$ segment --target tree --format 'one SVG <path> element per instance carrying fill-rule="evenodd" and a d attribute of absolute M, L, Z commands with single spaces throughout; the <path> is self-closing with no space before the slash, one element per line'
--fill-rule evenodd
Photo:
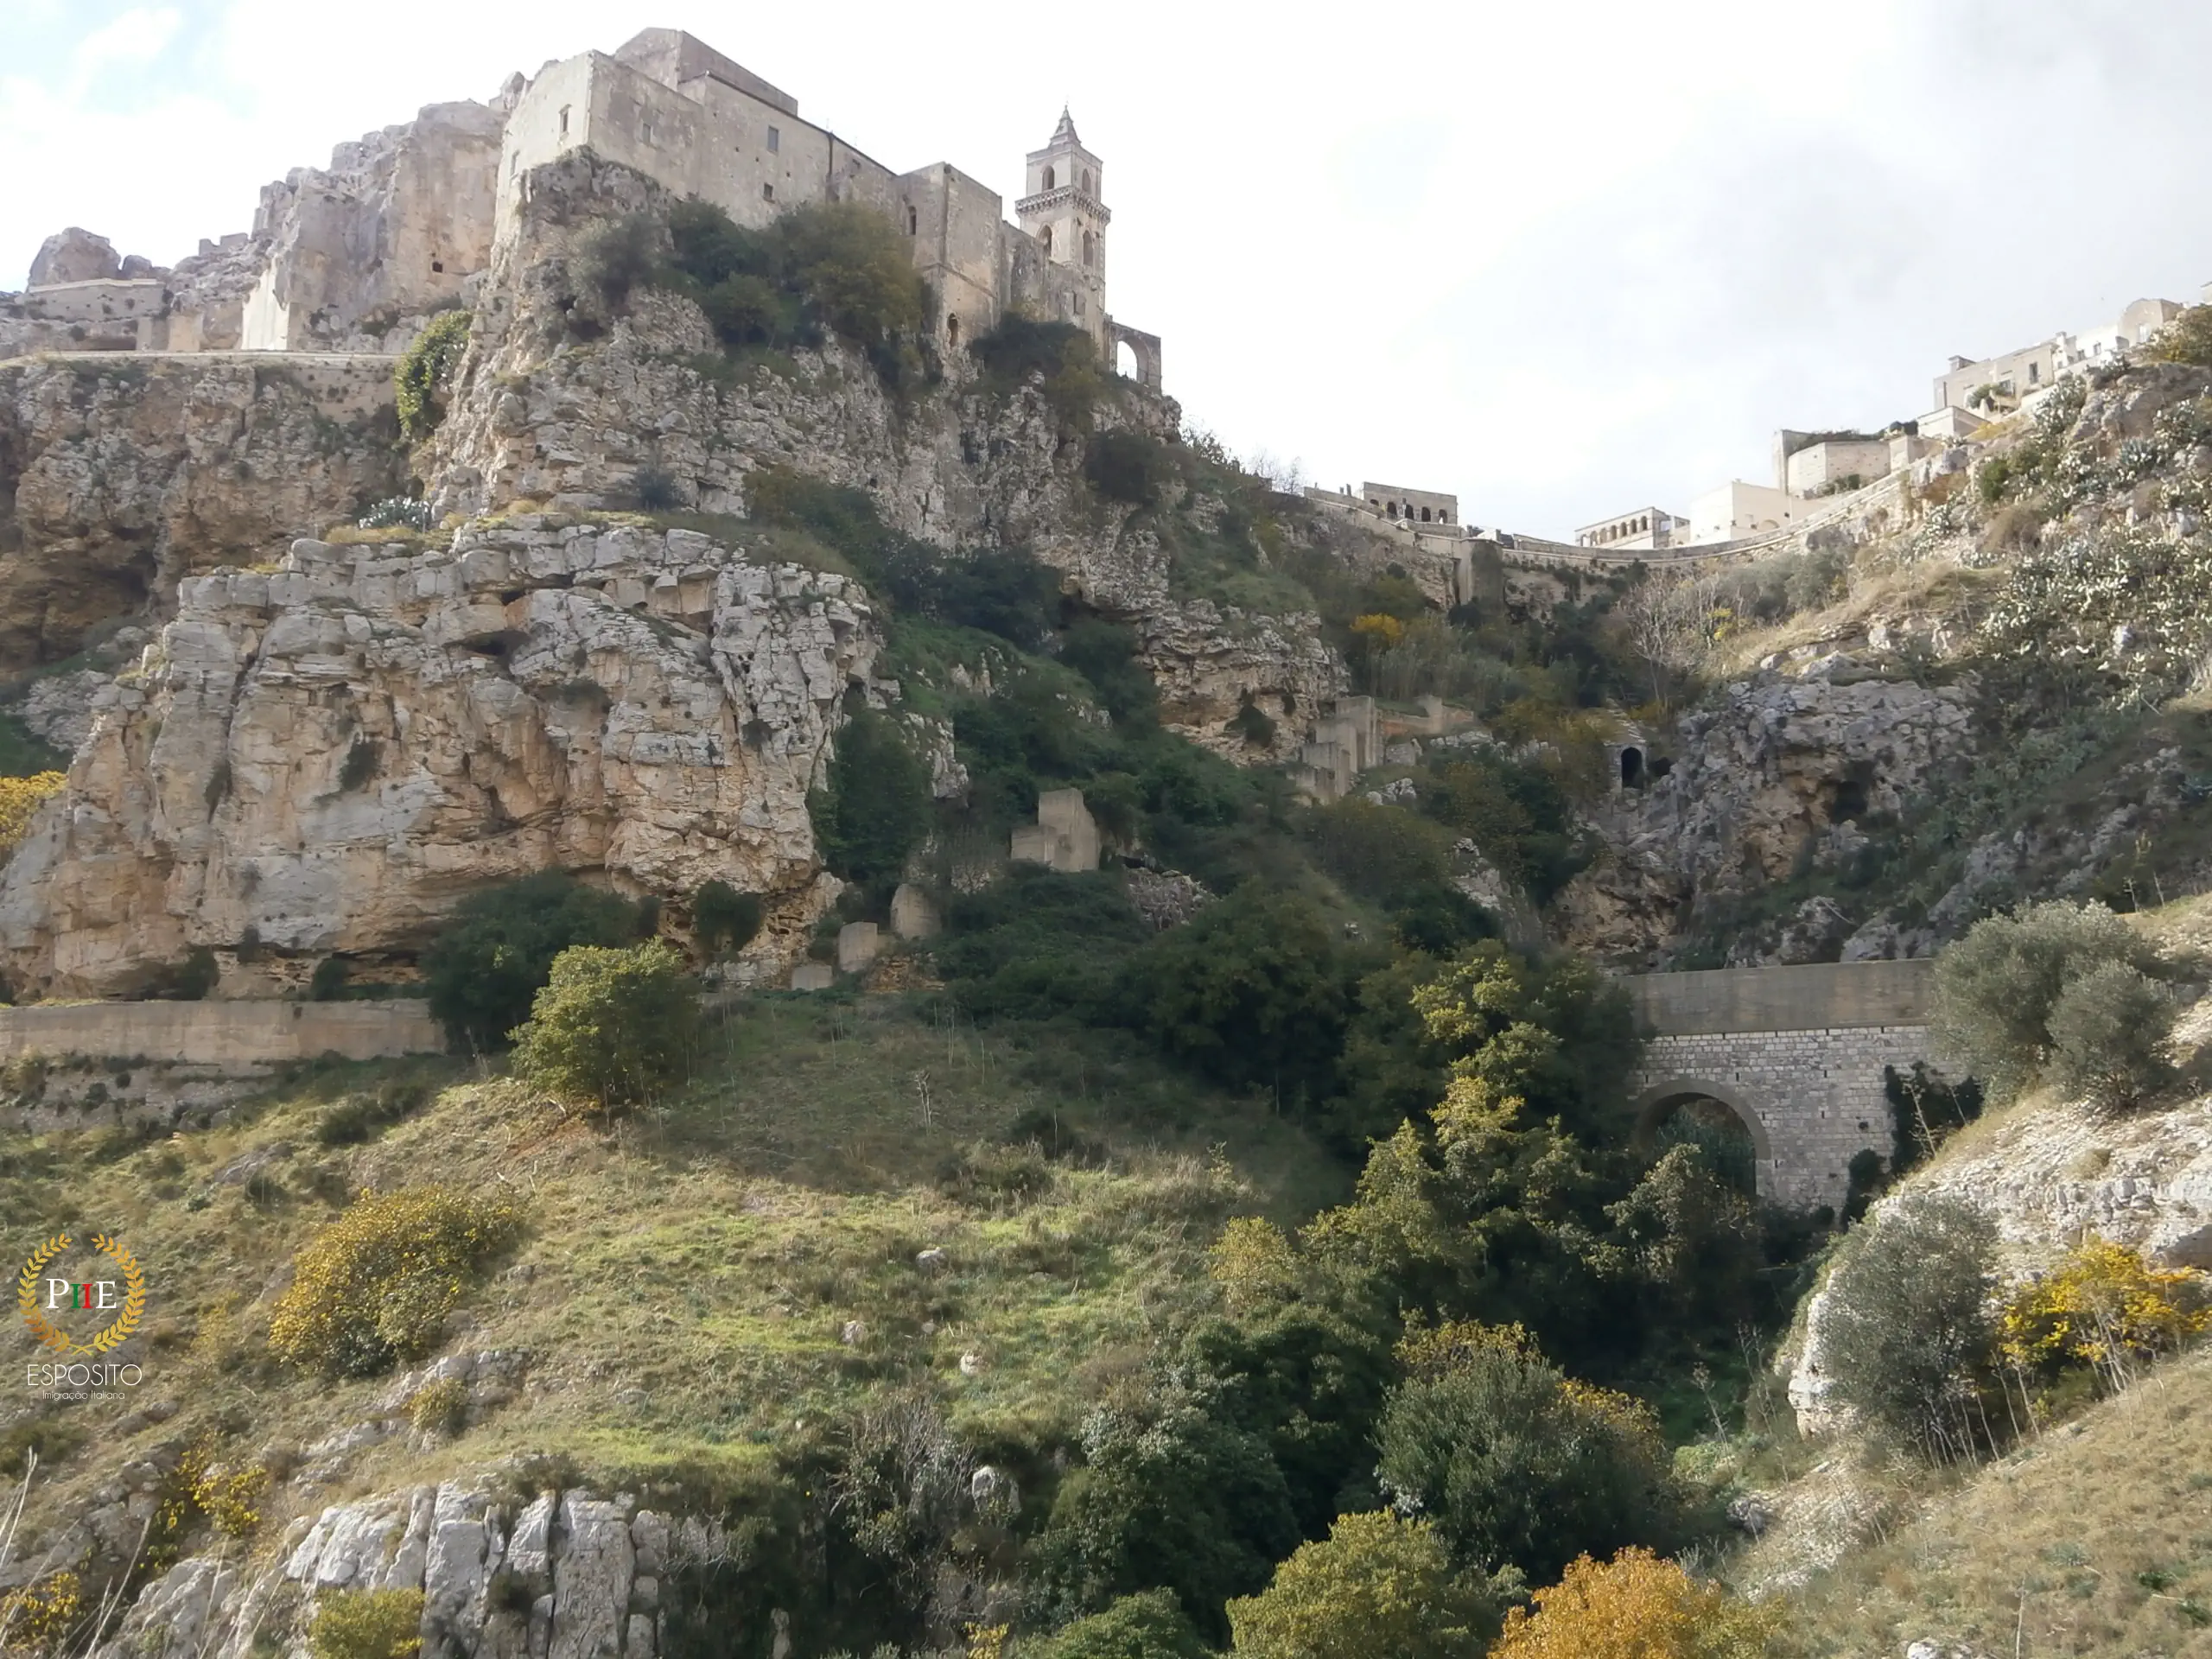
<path fill-rule="evenodd" d="M 632 949 L 573 946 L 555 959 L 547 984 L 535 995 L 531 1019 L 514 1032 L 516 1068 L 521 1075 L 555 1095 L 606 1111 L 648 1101 L 685 1072 L 700 1023 L 698 998 L 681 957 L 658 939 Z"/>
<path fill-rule="evenodd" d="M 1666 702 L 1670 684 L 1694 671 L 1703 661 L 1706 647 L 1704 619 L 1707 607 L 1703 591 L 1694 580 L 1648 574 L 1612 607 L 1631 649 L 1650 671 L 1653 702 Z"/>
<path fill-rule="evenodd" d="M 758 934 L 765 913 L 762 901 L 758 895 L 741 893 L 718 879 L 711 879 L 701 886 L 693 901 L 693 922 L 700 948 L 711 956 L 727 956 L 741 950 Z"/>
<path fill-rule="evenodd" d="M 1936 957 L 1935 1014 L 1940 1042 L 1999 1094 L 2015 1094 L 2044 1073 L 2060 1052 L 2050 1020 L 2069 987 L 2110 964 L 2125 965 L 2141 977 L 2159 967 L 2155 952 L 2124 920 L 2100 904 L 2075 905 L 2063 900 L 2035 905 L 1982 919 Z M 2120 1060 L 2119 1083 L 2127 1085 L 2140 1077 L 2139 1061 L 2163 1035 L 2155 1003 L 2133 979 L 2107 975 L 2070 1008 L 2067 1021 L 2074 1065 L 2110 1079 L 2109 1065 Z"/>
<path fill-rule="evenodd" d="M 1995 1285 L 1996 1230 L 1986 1216 L 1972 1205 L 1939 1194 L 1916 1193 L 1899 1197 L 1849 1236 L 1821 1302 L 1820 1355 L 1838 1400 L 1859 1412 L 1870 1427 L 1936 1459 L 1971 1457 L 1988 1432 L 1979 1393 L 1995 1333 L 1989 1306 Z"/>
<path fill-rule="evenodd" d="M 1258 1659 L 1479 1659 L 1499 1624 L 1504 1587 L 1486 1578 L 1454 1573 L 1449 1552 L 1427 1522 L 1385 1511 L 1339 1516 L 1325 1541 L 1305 1543 L 1277 1568 L 1269 1587 L 1259 1596 L 1233 1600 L 1228 1605 L 1236 1654 Z"/>
<path fill-rule="evenodd" d="M 390 1588 L 331 1592 L 319 1599 L 308 1637 L 308 1649 L 315 1659 L 413 1659 L 419 1652 L 424 1595 L 420 1590 Z"/>
<path fill-rule="evenodd" d="M 1208 1653 L 1169 1591 L 1154 1590 L 1121 1598 L 1103 1611 L 1074 1621 L 1053 1635 L 1021 1643 L 1021 1659 L 1209 1659 Z"/>
<path fill-rule="evenodd" d="M 481 891 L 463 900 L 422 959 L 431 1010 L 455 1043 L 481 1051 L 497 1047 L 531 1013 L 532 998 L 547 980 L 555 957 L 574 944 L 616 945 L 629 944 L 645 929 L 641 907 L 556 871 Z"/>
<path fill-rule="evenodd" d="M 2059 1087 L 2105 1107 L 2131 1107 L 2171 1074 L 2163 1050 L 2177 1019 L 2177 1007 L 2164 988 L 2127 963 L 2114 961 L 2102 963 L 2069 982 L 2053 1004 L 2047 1022 L 2051 1050 L 2050 1076 Z"/>
<path fill-rule="evenodd" d="M 2157 1268 L 2136 1249 L 2091 1236 L 2053 1270 L 2024 1284 L 2008 1300 L 1999 1327 L 2000 1351 L 2007 1363 L 2022 1371 L 2053 1371 L 2069 1363 L 2088 1366 L 2113 1390 L 2125 1387 L 2140 1367 L 2159 1354 L 2175 1352 L 2212 1325 L 2212 1306 L 2204 1274 L 2190 1270 Z"/>
<path fill-rule="evenodd" d="M 1166 1049 L 1232 1087 L 1266 1089 L 1282 1097 L 1329 1093 L 1357 989 L 1353 965 L 1335 919 L 1303 894 L 1268 890 L 1255 881 L 1159 939 L 1134 959 L 1128 971 L 1129 993 L 1140 1024 L 1156 1036 Z"/>
<path fill-rule="evenodd" d="M 1255 1592 L 1267 1583 L 1274 1563 L 1296 1546 L 1300 1535 L 1282 1475 L 1260 1438 L 1221 1421 L 1201 1393 L 1171 1379 L 1137 1408 L 1095 1412 L 1084 1427 L 1085 1465 L 1064 1478 L 1038 1549 L 1038 1579 L 1046 1600 L 1063 1615 L 1103 1610 L 1117 1598 L 1159 1586 L 1170 1590 L 1201 1634 L 1217 1640 L 1228 1633 L 1222 1605 L 1230 1597 Z"/>
<path fill-rule="evenodd" d="M 1449 1324 L 1408 1338 L 1400 1351 L 1410 1375 L 1391 1397 L 1377 1434 L 1379 1476 L 1388 1490 L 1431 1518 L 1459 1562 L 1490 1572 L 1516 1567 L 1533 1578 L 1548 1577 L 1585 1551 L 1669 1541 L 1679 1521 L 1664 1444 L 1648 1410 L 1624 1396 L 1575 1382 L 1547 1363 L 1518 1328 Z"/>
<path fill-rule="evenodd" d="M 1585 1555 L 1568 1566 L 1560 1584 L 1534 1593 L 1535 1611 L 1515 1608 L 1507 1614 L 1503 1634 L 1493 1652 L 1496 1659 L 1760 1659 L 1770 1651 L 1783 1620 L 1778 1611 L 1734 1601 L 1719 1586 L 1693 1582 L 1679 1566 L 1639 1548 L 1629 1548 L 1603 1565 Z"/>
<path fill-rule="evenodd" d="M 839 734 L 824 786 L 809 795 L 810 816 L 824 863 L 835 874 L 861 884 L 898 878 L 908 855 L 928 832 L 931 802 L 929 769 L 887 716 L 864 707 L 855 709 Z"/>

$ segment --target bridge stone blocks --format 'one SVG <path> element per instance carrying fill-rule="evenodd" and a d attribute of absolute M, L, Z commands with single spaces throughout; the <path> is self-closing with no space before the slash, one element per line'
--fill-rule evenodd
<path fill-rule="evenodd" d="M 1929 962 L 1919 960 L 1641 976 L 1627 982 L 1649 1041 L 1634 1084 L 1640 1123 L 1649 1130 L 1685 1100 L 1703 1096 L 1719 1101 L 1743 1120 L 1753 1140 L 1760 1196 L 1790 1206 L 1840 1205 L 1847 1193 L 1849 1160 L 1863 1148 L 1890 1154 L 1893 1132 L 1882 1073 L 1929 1058 Z"/>

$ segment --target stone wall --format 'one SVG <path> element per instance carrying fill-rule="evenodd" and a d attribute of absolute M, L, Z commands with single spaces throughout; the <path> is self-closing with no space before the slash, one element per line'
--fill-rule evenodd
<path fill-rule="evenodd" d="M 1698 1096 L 1719 1100 L 1735 1111 L 1752 1135 L 1760 1196 L 1792 1205 L 1841 1205 L 1848 1188 L 1849 1161 L 1862 1149 L 1890 1154 L 1893 1130 L 1883 1072 L 1931 1057 L 1928 1023 L 1933 963 L 1917 959 L 1640 976 L 1625 982 L 1649 1041 L 1632 1087 L 1644 1128 L 1656 1128 L 1675 1104 Z"/>
<path fill-rule="evenodd" d="M 145 1057 L 167 1062 L 221 1067 L 258 1065 L 334 1054 L 358 1060 L 443 1052 L 446 1039 L 423 1000 L 404 999 L 380 1001 L 168 1001 L 94 1002 L 0 1008 L 0 1059 L 30 1054 L 122 1058 Z"/>

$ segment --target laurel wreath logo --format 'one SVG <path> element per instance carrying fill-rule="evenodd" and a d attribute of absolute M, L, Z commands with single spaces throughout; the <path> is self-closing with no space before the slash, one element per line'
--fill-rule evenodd
<path fill-rule="evenodd" d="M 38 1282 L 48 1263 L 71 1246 L 67 1234 L 57 1234 L 32 1253 L 18 1279 L 18 1306 L 23 1320 L 38 1343 L 65 1357 L 90 1357 L 111 1352 L 134 1333 L 143 1316 L 147 1296 L 145 1275 L 136 1256 L 119 1237 L 96 1233 L 90 1242 L 115 1264 L 125 1286 L 125 1298 L 116 1319 L 86 1343 L 77 1342 L 48 1319 L 38 1304 Z"/>

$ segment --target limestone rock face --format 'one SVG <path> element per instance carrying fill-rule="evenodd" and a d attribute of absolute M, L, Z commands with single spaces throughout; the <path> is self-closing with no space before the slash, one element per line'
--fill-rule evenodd
<path fill-rule="evenodd" d="M 725 373 L 719 344 L 697 306 L 667 292 L 639 288 L 611 315 L 586 275 L 588 241 L 608 219 L 657 205 L 664 193 L 632 171 L 578 152 L 534 171 L 475 300 L 475 329 L 450 396 L 451 410 L 421 467 L 438 512 L 478 512 L 520 499 L 571 506 L 628 505 L 646 468 L 669 478 L 686 505 L 711 514 L 747 512 L 751 474 L 772 466 L 866 492 L 893 527 L 957 551 L 1025 546 L 1061 573 L 1068 593 L 1139 633 L 1141 657 L 1160 683 L 1166 722 L 1236 760 L 1268 761 L 1290 755 L 1313 714 L 1345 688 L 1344 665 L 1306 617 L 1259 617 L 1171 595 L 1169 556 L 1128 505 L 1103 500 L 1084 481 L 1084 438 L 1069 430 L 1034 385 L 1002 397 L 985 391 L 966 353 L 946 353 L 940 386 L 895 398 L 861 355 L 837 346 Z M 1102 402 L 1097 419 L 1174 438 L 1180 411 L 1172 401 L 1131 397 Z M 1230 726 L 1248 703 L 1285 726 L 1274 747 L 1252 747 Z"/>
<path fill-rule="evenodd" d="M 688 1516 L 672 1537 L 668 1518 L 582 1491 L 548 1491 L 518 1507 L 493 1474 L 483 1473 L 331 1507 L 296 1524 L 291 1548 L 260 1569 L 202 1557 L 187 1558 L 146 1587 L 97 1653 L 97 1659 L 245 1659 L 268 1649 L 300 1654 L 319 1597 L 337 1591 L 378 1589 L 419 1590 L 425 1598 L 420 1632 L 425 1659 L 652 1659 L 662 1645 L 659 1577 L 692 1558 L 692 1540 L 705 1541 L 707 1525 Z"/>
<path fill-rule="evenodd" d="M 1718 702 L 1682 717 L 1671 772 L 1641 791 L 1624 791 L 1596 820 L 1605 846 L 1598 862 L 1560 893 L 1553 913 L 1565 942 L 1628 963 L 1656 966 L 1702 902 L 1788 877 L 1803 858 L 1839 865 L 1863 843 L 1859 817 L 1897 811 L 1937 769 L 1967 757 L 1974 747 L 1969 689 L 1861 677 L 1840 660 L 1793 679 L 1770 675 L 1726 686 Z M 1841 952 L 1850 918 L 1825 913 L 1798 916 L 1770 943 L 1745 952 L 1757 962 L 1834 959 Z"/>
<path fill-rule="evenodd" d="M 178 612 L 134 676 L 103 692 L 96 728 L 0 883 L 0 944 L 16 982 L 79 995 L 127 991 L 196 946 L 232 950 L 245 942 L 303 964 L 330 951 L 369 954 L 418 944 L 457 897 L 483 884 L 554 868 L 590 874 L 625 891 L 684 899 L 711 878 L 798 906 L 810 925 L 820 895 L 805 794 L 827 761 L 847 687 L 867 683 L 879 642 L 866 595 L 837 575 L 750 564 L 699 534 L 524 520 L 461 535 L 452 554 L 300 542 L 272 575 L 227 570 L 182 584 Z M 773 915 L 757 948 L 773 955 L 783 935 Z"/>
<path fill-rule="evenodd" d="M 390 360 L 335 357 L 297 367 L 216 354 L 149 359 L 108 354 L 0 364 L 0 672 L 14 673 L 73 653 L 96 623 L 165 608 L 180 578 L 219 565 L 276 560 L 296 536 L 352 518 L 364 501 L 398 492 Z"/>
<path fill-rule="evenodd" d="M 28 276 L 29 287 L 36 288 L 117 277 L 122 274 L 122 262 L 108 238 L 73 226 L 46 238 L 32 262 Z"/>

